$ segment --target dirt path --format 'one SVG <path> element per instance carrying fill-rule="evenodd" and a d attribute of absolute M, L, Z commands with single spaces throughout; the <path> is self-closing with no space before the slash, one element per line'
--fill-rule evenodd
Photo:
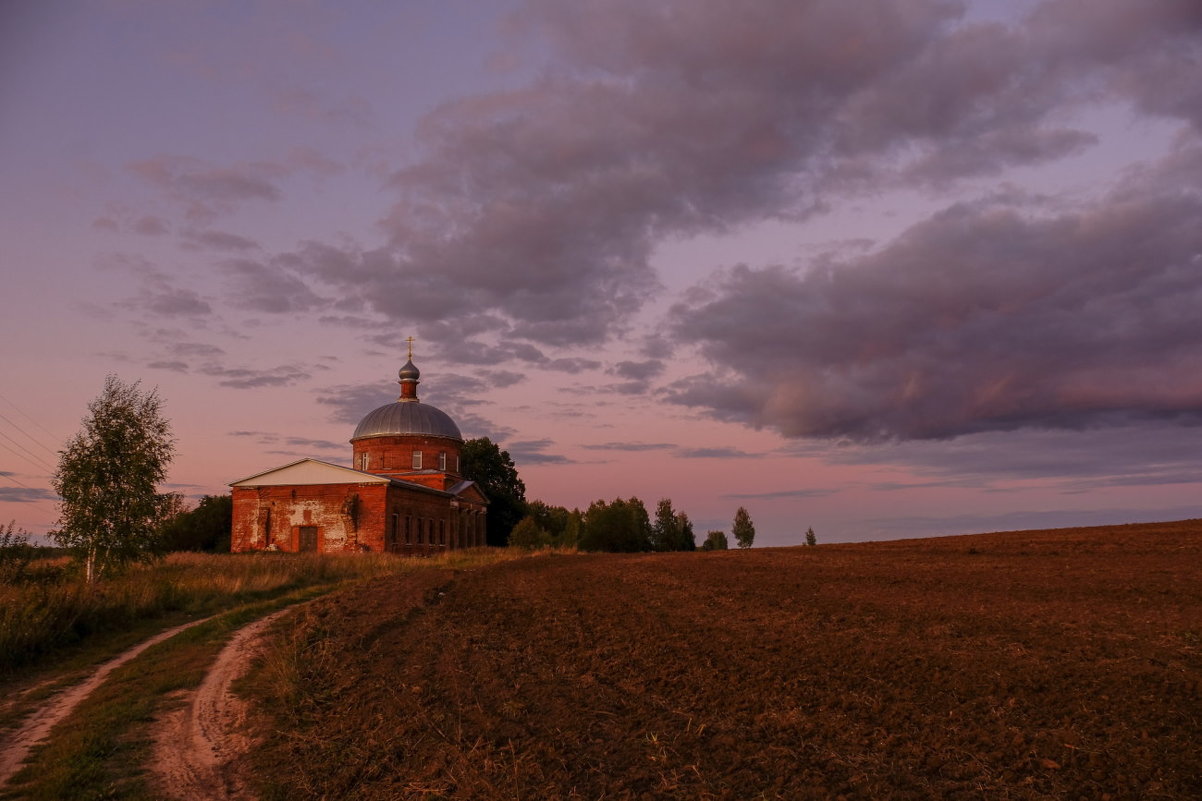
<path fill-rule="evenodd" d="M 209 619 L 205 618 L 168 629 L 134 646 L 104 663 L 86 680 L 61 692 L 50 698 L 40 707 L 16 730 L 0 742 L 0 787 L 4 786 L 20 768 L 32 747 L 44 740 L 54 726 L 70 714 L 85 698 L 105 681 L 111 672 L 136 657 L 148 648 Z"/>
<path fill-rule="evenodd" d="M 220 799 L 233 801 L 253 798 L 232 767 L 234 760 L 249 748 L 250 742 L 238 732 L 246 712 L 244 703 L 230 692 L 232 682 L 245 672 L 261 641 L 261 636 L 269 625 L 290 609 L 284 609 L 267 616 L 238 630 L 224 648 L 187 704 L 165 716 L 156 728 L 154 750 L 151 766 L 160 790 L 170 797 L 182 799 Z"/>

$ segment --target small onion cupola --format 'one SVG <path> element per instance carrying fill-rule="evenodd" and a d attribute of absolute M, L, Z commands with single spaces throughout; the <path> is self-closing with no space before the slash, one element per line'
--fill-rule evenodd
<path fill-rule="evenodd" d="M 409 359 L 403 367 L 399 370 L 398 374 L 401 391 L 398 401 L 403 402 L 418 402 L 417 385 L 419 384 L 420 372 L 416 366 L 412 363 L 412 354 L 410 353 Z"/>

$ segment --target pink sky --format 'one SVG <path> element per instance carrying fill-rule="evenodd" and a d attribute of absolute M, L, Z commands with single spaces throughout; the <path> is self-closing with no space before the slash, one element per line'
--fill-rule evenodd
<path fill-rule="evenodd" d="M 532 497 L 571 507 L 611 497 L 672 498 L 703 534 L 748 507 L 763 545 L 797 544 L 811 525 L 822 542 L 1202 516 L 1202 314 L 1202 147 L 1202 10 L 1191 0 L 812 2 L 561 1 L 353 3 L 283 2 L 18 2 L 0 9 L 0 259 L 3 272 L 3 384 L 0 388 L 0 518 L 41 534 L 54 526 L 53 463 L 110 372 L 158 389 L 178 440 L 170 487 L 194 497 L 226 491 L 227 483 L 304 455 L 348 464 L 354 421 L 394 397 L 406 336 L 416 336 L 422 399 L 452 413 L 467 436 L 490 436 L 511 451 Z"/>

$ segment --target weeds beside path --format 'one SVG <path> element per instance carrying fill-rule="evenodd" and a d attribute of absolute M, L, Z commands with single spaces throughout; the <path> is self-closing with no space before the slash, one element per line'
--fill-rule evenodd
<path fill-rule="evenodd" d="M 194 598 L 207 595 L 209 608 L 225 606 L 229 611 L 177 625 L 146 639 L 158 619 L 161 629 L 172 616 L 134 620 L 132 629 L 92 639 L 67 667 L 26 674 L 19 683 L 10 681 L 5 692 L 14 697 L 0 712 L 0 726 L 20 722 L 16 732 L 0 737 L 0 799 L 159 799 L 162 788 L 150 787 L 143 767 L 151 757 L 150 723 L 172 698 L 201 684 L 227 641 L 238 632 L 266 616 L 357 581 L 390 574 L 445 577 L 449 568 L 467 568 L 509 557 L 509 553 L 480 551 L 455 553 L 443 558 L 420 560 L 371 555 L 308 557 L 265 557 L 257 562 L 229 556 L 186 556 L 161 567 L 191 576 L 193 589 L 181 592 Z M 49 741 L 33 750 L 30 762 L 19 767 L 34 741 L 49 732 Z M 216 680 L 217 685 L 228 686 L 232 672 Z M 134 631 L 143 631 L 141 641 L 131 638 Z M 260 600 L 241 601 L 247 594 Z M 245 581 L 248 572 L 259 581 Z M 89 672 L 90 678 L 76 685 Z"/>
<path fill-rule="evenodd" d="M 110 673 L 136 657 L 148 648 L 172 637 L 187 629 L 207 621 L 203 619 L 170 628 L 138 644 L 106 662 L 84 681 L 60 692 L 39 708 L 37 712 L 29 716 L 16 732 L 3 740 L 0 749 L 0 787 L 4 786 L 20 767 L 32 747 L 44 739 L 55 725 L 65 718 L 93 691 L 103 683 Z"/>

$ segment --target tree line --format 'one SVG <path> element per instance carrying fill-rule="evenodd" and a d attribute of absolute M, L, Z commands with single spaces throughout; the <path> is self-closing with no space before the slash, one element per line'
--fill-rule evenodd
<path fill-rule="evenodd" d="M 91 403 L 82 429 L 61 453 L 53 484 L 61 499 L 60 529 L 51 534 L 58 544 L 79 554 L 89 583 L 107 570 L 130 562 L 150 560 L 171 550 L 228 551 L 233 503 L 230 495 L 203 496 L 195 508 L 188 509 L 181 494 L 157 492 L 174 454 L 174 440 L 156 391 L 143 392 L 137 382 L 128 385 L 110 374 L 101 395 Z M 653 519 L 643 501 L 636 497 L 594 501 L 585 511 L 525 500 L 525 486 L 509 453 L 485 437 L 465 441 L 460 454 L 462 476 L 476 482 L 490 502 L 487 518 L 487 544 L 531 548 L 550 546 L 575 547 L 589 551 L 628 552 L 722 550 L 729 546 L 725 531 L 709 531 L 699 549 L 691 520 L 666 497 L 658 501 Z M 738 508 L 730 532 L 740 549 L 751 547 L 756 533 L 746 508 Z"/>

